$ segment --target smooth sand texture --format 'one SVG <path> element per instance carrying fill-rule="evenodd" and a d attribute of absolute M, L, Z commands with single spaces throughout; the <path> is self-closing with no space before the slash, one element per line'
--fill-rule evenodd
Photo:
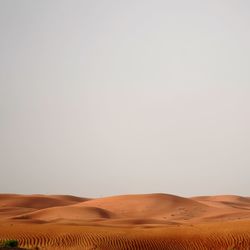
<path fill-rule="evenodd" d="M 27 195 L 1 194 L 0 199 L 0 239 L 18 239 L 22 247 L 33 247 L 37 246 L 41 249 L 156 249 L 250 249 L 250 198 L 235 196 L 207 196 L 186 198 L 165 194 L 126 195 L 93 199 L 81 198 L 72 196 L 48 195 Z"/>

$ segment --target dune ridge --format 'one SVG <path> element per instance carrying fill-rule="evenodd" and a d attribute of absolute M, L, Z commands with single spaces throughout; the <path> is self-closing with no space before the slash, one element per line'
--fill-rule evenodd
<path fill-rule="evenodd" d="M 82 198 L 74 196 L 66 195 L 30 195 L 8 194 L 0 194 L 0 207 L 19 207 L 30 208 L 39 209 L 52 207 L 59 206 L 63 206 L 70 205 L 88 200 L 87 198 Z"/>

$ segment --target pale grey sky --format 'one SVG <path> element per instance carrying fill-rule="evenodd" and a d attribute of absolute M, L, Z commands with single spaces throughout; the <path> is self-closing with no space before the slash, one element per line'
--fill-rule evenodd
<path fill-rule="evenodd" d="M 69 1 L 57 0 L 0 0 L 0 163 L 1 173 L 0 192 L 25 193 L 65 193 L 84 196 L 101 196 L 131 193 L 144 193 L 161 192 L 187 196 L 206 194 L 229 194 L 250 195 L 250 129 L 250 2 L 246 0 L 161 0 L 123 0 Z"/>

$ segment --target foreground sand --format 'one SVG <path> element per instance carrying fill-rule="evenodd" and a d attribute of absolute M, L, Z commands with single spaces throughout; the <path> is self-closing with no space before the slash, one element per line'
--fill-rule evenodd
<path fill-rule="evenodd" d="M 17 239 L 22 247 L 45 249 L 179 249 L 250 249 L 250 198 L 235 196 L 213 196 L 186 198 L 165 194 L 131 195 L 119 196 L 96 199 L 89 199 L 70 196 L 19 195 L 1 194 L 0 199 L 0 239 Z"/>

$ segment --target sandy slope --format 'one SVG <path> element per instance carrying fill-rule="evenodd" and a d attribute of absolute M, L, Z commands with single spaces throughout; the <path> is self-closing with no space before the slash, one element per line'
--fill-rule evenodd
<path fill-rule="evenodd" d="M 14 238 L 20 240 L 21 246 L 28 247 L 38 246 L 44 249 L 66 248 L 77 249 L 229 249 L 233 247 L 237 249 L 250 249 L 250 198 L 230 195 L 218 196 L 206 196 L 187 198 L 166 194 L 126 195 L 93 199 L 89 199 L 71 196 L 47 195 L 28 195 L 0 194 L 0 239 Z"/>
<path fill-rule="evenodd" d="M 58 206 L 64 206 L 69 205 L 88 200 L 89 199 L 72 196 L 62 195 L 26 195 L 6 194 L 0 194 L 0 207 L 21 207 L 39 209 Z"/>

